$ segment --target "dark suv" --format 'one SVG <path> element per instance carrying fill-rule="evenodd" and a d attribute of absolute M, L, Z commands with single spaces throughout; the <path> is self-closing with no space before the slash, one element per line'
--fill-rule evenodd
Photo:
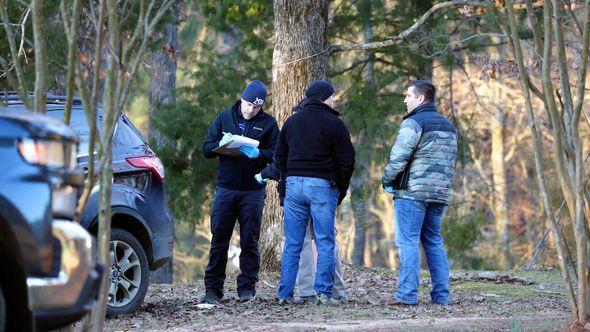
<path fill-rule="evenodd" d="M 76 321 L 91 309 L 99 285 L 101 270 L 95 263 L 92 236 L 79 224 L 73 221 L 78 195 L 84 180 L 82 172 L 75 169 L 75 161 L 77 141 L 75 133 L 66 125 L 47 116 L 0 106 L 0 331 L 21 331 L 58 328 Z"/>
<path fill-rule="evenodd" d="M 109 296 L 107 304 L 107 315 L 115 315 L 129 313 L 135 310 L 143 301 L 150 281 L 150 271 L 154 271 L 168 262 L 172 258 L 173 242 L 173 219 L 167 207 L 167 200 L 164 179 L 164 169 L 162 163 L 126 115 L 120 115 L 117 121 L 112 150 L 113 183 L 112 188 L 112 231 L 110 248 L 111 268 L 106 270 L 110 279 Z M 89 128 L 84 113 L 81 101 L 75 98 L 69 126 L 79 135 L 79 146 L 77 160 L 78 166 L 87 169 L 88 161 Z M 94 187 L 79 223 L 93 234 L 98 234 L 98 187 Z M 65 96 L 47 95 L 47 114 L 55 119 L 63 120 Z M 98 118 L 99 130 L 102 119 L 102 111 L 99 107 Z M 18 107 L 14 104 L 9 107 Z"/>
<path fill-rule="evenodd" d="M 120 115 L 116 125 L 113 143 L 112 229 L 111 242 L 111 270 L 107 269 L 111 283 L 109 290 L 107 313 L 113 315 L 129 313 L 135 310 L 142 302 L 145 296 L 150 278 L 150 272 L 166 264 L 172 255 L 173 245 L 173 220 L 168 210 L 164 178 L 164 169 L 162 163 L 126 115 Z M 77 161 L 79 166 L 86 168 L 88 163 L 89 130 L 80 99 L 75 99 L 71 117 L 70 125 L 79 136 L 80 144 Z M 96 234 L 98 229 L 98 191 L 96 187 L 90 197 L 80 221 L 92 234 Z M 47 115 L 57 119 L 63 119 L 64 110 L 63 97 L 57 96 L 48 96 Z M 97 123 L 102 122 L 102 112 L 99 108 Z"/>

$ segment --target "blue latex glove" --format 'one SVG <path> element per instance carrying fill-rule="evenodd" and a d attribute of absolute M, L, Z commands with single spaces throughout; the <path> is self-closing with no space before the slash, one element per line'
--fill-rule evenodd
<path fill-rule="evenodd" d="M 219 146 L 222 146 L 226 144 L 233 139 L 233 134 L 229 133 L 224 133 L 224 135 L 220 141 L 219 144 Z"/>
<path fill-rule="evenodd" d="M 256 158 L 260 155 L 260 151 L 258 148 L 254 147 L 245 146 L 241 146 L 239 149 L 241 152 L 249 158 L 254 159 L 252 158 Z"/>
<path fill-rule="evenodd" d="M 395 194 L 395 191 L 392 186 L 385 186 L 384 189 L 390 194 Z"/>
<path fill-rule="evenodd" d="M 255 178 L 258 183 L 262 185 L 265 185 L 268 181 L 268 179 L 263 179 L 260 173 L 259 173 L 255 175 Z"/>

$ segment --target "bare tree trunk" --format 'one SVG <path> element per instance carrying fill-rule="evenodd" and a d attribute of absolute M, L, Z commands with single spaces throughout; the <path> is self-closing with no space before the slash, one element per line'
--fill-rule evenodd
<path fill-rule="evenodd" d="M 560 269 L 566 286 L 572 312 L 580 320 L 585 321 L 586 309 L 582 310 L 575 296 L 567 265 L 566 249 L 555 218 L 552 211 L 543 172 L 542 155 L 543 151 L 539 139 L 539 133 L 535 121 L 530 93 L 530 81 L 525 66 L 520 41 L 517 34 L 517 27 L 512 0 L 507 0 L 506 5 L 508 13 L 511 33 L 510 37 L 512 42 L 517 62 L 522 90 L 525 96 L 525 104 L 532 136 L 535 160 L 535 165 L 544 207 L 549 220 L 559 258 Z M 556 163 L 559 173 L 564 171 L 559 169 L 563 164 L 560 142 L 562 124 L 555 115 L 556 109 L 551 80 L 551 73 L 552 29 L 561 29 L 561 26 L 552 26 L 551 0 L 544 0 L 544 27 L 545 31 L 542 72 L 543 90 L 547 110 L 553 123 L 552 130 L 555 138 L 554 142 L 556 146 Z M 567 202 L 569 200 L 566 188 L 562 185 L 562 191 Z M 587 284 L 588 280 L 584 277 L 579 280 L 579 284 Z M 563 184 L 563 174 L 561 174 L 559 182 Z M 588 295 L 583 293 L 580 287 L 580 297 Z"/>
<path fill-rule="evenodd" d="M 82 65 L 77 65 L 76 76 L 76 84 L 84 106 L 85 116 L 90 128 L 90 137 L 88 151 L 88 166 L 87 181 L 85 185 L 76 210 L 76 220 L 80 220 L 82 214 L 95 184 L 95 167 L 95 147 L 98 143 L 101 151 L 101 142 L 98 138 L 98 130 L 96 113 L 96 109 L 98 101 L 98 91 L 102 90 L 99 83 L 100 79 L 99 74 L 102 67 L 102 55 L 101 50 L 103 49 L 105 34 L 104 23 L 106 19 L 106 0 L 100 0 L 98 7 L 98 15 L 96 28 L 95 49 L 95 59 L 93 67 L 91 71 L 93 79 L 93 83 L 89 86 L 82 73 Z M 73 34 L 73 36 L 69 39 L 69 43 L 74 44 L 77 34 Z"/>
<path fill-rule="evenodd" d="M 108 45 L 112 52 L 107 53 L 107 63 L 103 103 L 104 113 L 102 123 L 103 143 L 99 152 L 100 181 L 99 186 L 99 213 L 97 242 L 98 246 L 98 260 L 107 270 L 111 265 L 109 253 L 111 230 L 111 199 L 112 169 L 112 138 L 111 131 L 115 121 L 112 120 L 119 111 L 116 107 L 117 74 L 120 70 L 119 63 L 114 55 L 119 53 L 120 37 L 116 0 L 107 0 L 106 5 L 109 32 Z M 92 311 L 90 322 L 92 331 L 103 331 L 108 293 L 109 279 L 105 274 L 101 281 L 99 294 Z"/>
<path fill-rule="evenodd" d="M 561 1 L 553 0 L 552 4 L 554 25 L 554 34 L 562 94 L 563 121 L 567 139 L 567 148 L 571 154 L 565 158 L 565 163 L 569 181 L 562 182 L 562 192 L 566 198 L 573 226 L 576 243 L 578 281 L 578 320 L 582 325 L 588 322 L 590 312 L 589 289 L 589 283 L 588 228 L 583 211 L 584 202 L 583 193 L 587 179 L 585 173 L 584 160 L 582 156 L 583 147 L 579 131 L 580 110 L 585 93 L 586 70 L 588 51 L 588 39 L 590 31 L 590 12 L 588 12 L 588 2 L 586 2 L 586 9 L 587 15 L 583 33 L 583 42 L 581 62 L 577 84 L 579 89 L 577 104 L 575 108 L 574 107 L 569 78 L 567 60 L 565 52 L 565 44 L 562 24 L 563 20 L 563 6 Z"/>
<path fill-rule="evenodd" d="M 164 31 L 162 36 L 163 42 L 160 48 L 152 53 L 151 81 L 150 85 L 149 106 L 149 118 L 148 139 L 155 144 L 156 150 L 164 145 L 164 139 L 154 124 L 154 117 L 157 112 L 168 111 L 174 106 L 175 102 L 176 75 L 177 61 L 177 38 L 178 26 L 176 22 L 165 24 Z M 173 283 L 173 258 L 171 258 L 168 263 L 150 274 L 150 281 L 153 283 Z M 174 8 L 176 20 L 178 17 L 178 4 Z"/>
<path fill-rule="evenodd" d="M 32 12 L 34 37 L 35 59 L 35 79 L 34 102 L 34 111 L 38 113 L 45 113 L 46 107 L 47 79 L 47 66 L 48 64 L 46 51 L 45 32 L 43 8 L 43 0 L 33 0 L 31 4 Z"/>
<path fill-rule="evenodd" d="M 371 215 L 369 211 L 370 199 L 371 196 L 366 189 L 366 185 L 371 183 L 371 172 L 368 172 L 369 157 L 365 154 L 361 154 L 357 163 L 358 167 L 351 180 L 350 193 L 350 199 L 355 221 L 354 247 L 352 257 L 353 264 L 360 266 L 364 266 L 364 256 L 366 247 L 368 222 Z M 367 43 L 371 41 L 373 37 L 372 23 L 370 19 L 372 15 L 372 4 L 368 2 L 357 3 L 357 10 L 361 13 L 363 24 L 363 42 Z M 372 50 L 364 50 L 364 56 L 368 61 L 363 71 L 363 76 L 367 86 L 374 87 L 374 61 L 371 59 L 374 53 Z M 366 133 L 362 131 L 355 135 L 355 146 L 361 146 L 363 138 Z"/>
<path fill-rule="evenodd" d="M 492 114 L 490 128 L 491 132 L 492 148 L 491 158 L 494 196 L 493 203 L 493 210 L 496 226 L 498 260 L 498 264 L 503 270 L 511 266 L 509 244 L 510 240 L 509 233 L 509 223 L 507 207 L 506 173 L 504 159 L 504 139 L 505 127 L 504 123 L 505 119 L 503 110 L 496 106 Z"/>
<path fill-rule="evenodd" d="M 368 222 L 370 216 L 367 204 L 371 204 L 368 201 L 367 195 L 362 192 L 362 186 L 358 183 L 357 179 L 353 179 L 350 190 L 351 192 L 351 206 L 353 211 L 355 222 L 354 244 L 352 256 L 352 263 L 359 266 L 364 266 L 364 255 L 365 251 Z"/>
<path fill-rule="evenodd" d="M 164 144 L 163 139 L 153 122 L 155 114 L 160 111 L 169 109 L 175 105 L 175 96 L 174 91 L 176 87 L 177 49 L 177 38 L 178 26 L 175 22 L 166 24 L 162 33 L 162 46 L 157 50 L 152 53 L 151 62 L 151 77 L 149 101 L 149 121 L 148 136 L 158 149 Z M 178 15 L 178 9 L 175 5 L 175 19 Z"/>
<path fill-rule="evenodd" d="M 275 43 L 273 55 L 272 108 L 275 117 L 281 127 L 291 113 L 292 107 L 296 106 L 302 98 L 307 85 L 313 80 L 325 78 L 327 67 L 327 53 L 301 61 L 290 62 L 322 52 L 326 49 L 326 28 L 328 20 L 328 0 L 303 0 L 299 1 L 281 0 L 275 0 L 273 5 L 274 11 Z M 261 253 L 261 263 L 263 268 L 277 270 L 280 265 L 281 246 L 282 240 L 282 211 L 279 205 L 279 200 L 276 185 L 272 183 L 266 200 L 260 241 Z"/>
<path fill-rule="evenodd" d="M 388 220 L 376 219 L 373 224 L 373 232 L 374 258 L 374 266 L 390 268 L 390 250 L 387 237 L 384 231 L 384 224 Z"/>

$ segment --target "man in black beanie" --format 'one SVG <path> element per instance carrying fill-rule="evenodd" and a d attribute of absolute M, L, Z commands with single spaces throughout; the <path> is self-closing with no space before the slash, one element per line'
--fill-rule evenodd
<path fill-rule="evenodd" d="M 300 256 L 309 219 L 313 219 L 314 238 L 318 253 L 317 266 L 314 288 L 320 304 L 337 304 L 332 293 L 336 261 L 334 253 L 335 243 L 334 217 L 336 208 L 346 194 L 355 165 L 355 152 L 350 139 L 350 135 L 346 126 L 339 117 L 339 113 L 333 109 L 333 100 L 334 88 L 328 81 L 318 80 L 311 83 L 305 93 L 306 97 L 300 104 L 300 110 L 287 119 L 280 133 L 275 156 L 275 160 L 286 183 L 284 206 L 285 245 L 283 249 L 280 281 L 278 295 L 280 304 L 293 302 L 293 294 Z"/>
<path fill-rule="evenodd" d="M 258 243 L 266 189 L 254 179 L 254 175 L 260 172 L 268 163 L 272 162 L 279 130 L 276 120 L 270 115 L 264 112 L 262 108 L 267 96 L 267 89 L 262 82 L 255 80 L 247 85 L 238 101 L 230 108 L 219 113 L 211 125 L 203 147 L 203 153 L 206 158 L 218 158 L 217 184 L 211 214 L 211 228 L 212 236 L 208 262 L 204 279 L 206 293 L 200 302 L 216 304 L 222 300 L 229 245 L 236 220 L 240 226 L 240 274 L 237 279 L 237 291 L 241 302 L 252 301 L 255 297 L 255 287 L 258 277 L 260 264 Z M 215 153 L 214 149 L 231 141 L 233 135 L 242 135 L 259 141 L 258 147 L 240 147 L 241 156 L 233 156 Z"/>

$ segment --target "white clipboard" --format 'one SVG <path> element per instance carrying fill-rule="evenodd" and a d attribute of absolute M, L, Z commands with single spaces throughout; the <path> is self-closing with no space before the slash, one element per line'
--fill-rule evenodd
<path fill-rule="evenodd" d="M 241 146 L 258 147 L 259 141 L 251 138 L 239 135 L 233 135 L 231 140 L 227 143 L 212 150 L 214 152 L 227 155 L 238 156 L 242 155 L 239 149 Z"/>

